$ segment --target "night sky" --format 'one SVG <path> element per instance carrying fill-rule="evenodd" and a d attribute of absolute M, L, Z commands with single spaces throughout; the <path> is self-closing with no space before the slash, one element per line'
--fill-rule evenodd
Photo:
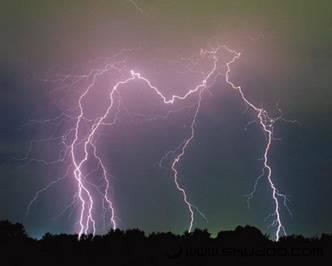
<path fill-rule="evenodd" d="M 66 178 L 43 193 L 26 214 L 27 205 L 38 190 L 65 174 L 69 160 L 47 166 L 37 160 L 55 161 L 64 154 L 60 136 L 72 127 L 74 119 L 66 119 L 40 123 L 32 122 L 55 118 L 64 113 L 74 117 L 78 114 L 77 99 L 89 83 L 89 78 L 68 87 L 68 80 L 58 80 L 66 75 L 82 75 L 112 60 L 112 56 L 125 48 L 129 49 L 127 65 L 149 77 L 167 95 L 183 93 L 199 81 L 195 73 L 182 73 L 183 63 L 193 56 L 200 56 L 200 48 L 207 49 L 217 43 L 225 44 L 241 53 L 241 57 L 232 67 L 231 79 L 242 87 L 249 99 L 259 107 L 263 107 L 273 116 L 278 115 L 278 108 L 282 109 L 284 118 L 299 123 L 276 122 L 274 132 L 274 139 L 270 155 L 270 162 L 273 169 L 273 179 L 280 191 L 287 195 L 292 216 L 283 208 L 281 212 L 283 222 L 288 234 L 301 234 L 310 236 L 332 231 L 332 159 L 331 90 L 332 4 L 330 0 L 290 0 L 286 1 L 240 0 L 235 1 L 215 0 L 196 1 L 182 0 L 138 0 L 134 2 L 122 0 L 73 1 L 5 0 L 1 2 L 0 15 L 1 40 L 0 49 L 0 218 L 23 223 L 30 235 L 38 237 L 45 233 L 77 232 L 79 203 L 71 204 L 77 188 L 71 171 Z M 268 215 L 274 210 L 270 192 L 265 178 L 260 182 L 255 196 L 248 207 L 246 198 L 262 168 L 262 156 L 266 139 L 257 124 L 247 124 L 256 118 L 225 81 L 225 69 L 221 67 L 222 74 L 208 90 L 204 91 L 195 129 L 195 136 L 178 166 L 180 182 L 187 192 L 190 201 L 206 215 L 208 222 L 196 214 L 194 227 L 206 228 L 213 233 L 240 225 L 250 224 L 271 235 L 275 232 Z M 197 96 L 168 109 L 140 82 L 124 87 L 121 96 L 122 108 L 116 126 L 102 128 L 96 144 L 111 175 L 111 193 L 119 229 L 138 228 L 148 231 L 169 231 L 181 233 L 188 229 L 189 214 L 174 184 L 169 167 L 170 160 L 166 160 L 162 169 L 157 164 L 164 154 L 178 146 L 190 132 L 190 121 Z M 86 116 L 92 119 L 101 114 L 107 105 L 107 93 L 114 82 L 113 75 L 106 74 L 99 79 L 94 92 L 86 102 Z M 100 176 L 91 163 L 86 166 L 90 181 L 99 184 Z M 232 58 L 225 52 L 220 64 L 224 64 Z M 168 118 L 159 117 L 184 106 L 183 110 L 170 114 Z M 32 144 L 29 154 L 30 140 L 45 140 Z M 201 71 L 206 71 L 208 64 L 203 62 Z M 96 217 L 103 211 L 96 207 Z M 74 137 L 69 134 L 68 141 Z"/>

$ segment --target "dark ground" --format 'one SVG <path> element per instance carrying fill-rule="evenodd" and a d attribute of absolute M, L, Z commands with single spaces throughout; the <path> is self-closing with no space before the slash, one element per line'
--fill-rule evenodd
<path fill-rule="evenodd" d="M 207 230 L 196 230 L 191 233 L 185 233 L 181 236 L 170 233 L 153 233 L 147 236 L 142 231 L 135 229 L 124 231 L 119 230 L 111 231 L 107 234 L 99 236 L 83 235 L 79 242 L 76 235 L 57 235 L 45 234 L 41 240 L 32 239 L 26 233 L 22 224 L 14 224 L 7 221 L 0 221 L 0 231 L 1 265 L 153 265 L 210 265 L 249 264 L 266 263 L 276 265 L 283 263 L 295 263 L 294 265 L 305 263 L 317 265 L 331 261 L 332 256 L 332 234 L 323 234 L 319 237 L 313 238 L 305 238 L 301 236 L 289 236 L 281 238 L 279 242 L 274 242 L 254 227 L 248 226 L 243 227 L 239 226 L 234 231 L 221 231 L 216 238 L 212 238 Z"/>

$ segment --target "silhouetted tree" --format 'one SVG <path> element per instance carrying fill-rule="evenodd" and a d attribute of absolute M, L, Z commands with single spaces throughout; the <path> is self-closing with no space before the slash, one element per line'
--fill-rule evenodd
<path fill-rule="evenodd" d="M 11 223 L 7 220 L 5 221 L 0 221 L 0 241 L 3 242 L 9 241 L 12 240 L 20 240 L 27 239 L 27 235 L 23 225 L 18 223 L 15 224 Z"/>
<path fill-rule="evenodd" d="M 332 235 L 324 234 L 320 237 L 310 238 L 295 235 L 282 237 L 279 242 L 274 242 L 256 228 L 251 226 L 239 226 L 232 230 L 219 232 L 216 238 L 211 238 L 210 233 L 205 229 L 196 229 L 191 233 L 185 232 L 181 235 L 175 235 L 171 232 L 163 233 L 152 233 L 147 237 L 140 229 L 133 229 L 125 231 L 118 230 L 110 230 L 107 234 L 94 236 L 90 235 L 84 235 L 78 240 L 77 235 L 69 235 L 63 234 L 57 235 L 46 233 L 41 240 L 33 240 L 27 236 L 22 224 L 13 224 L 8 221 L 1 221 L 0 226 L 0 239 L 2 244 L 1 265 L 22 265 L 36 265 L 41 264 L 49 266 L 58 265 L 106 265 L 110 264 L 115 265 L 219 265 L 228 260 L 228 256 L 216 256 L 222 247 L 229 251 L 235 250 L 235 256 L 244 255 L 243 250 L 249 250 L 253 255 L 252 248 L 276 248 L 285 252 L 284 248 L 303 247 L 308 252 L 316 252 L 315 249 L 320 248 L 324 250 L 324 254 L 329 254 L 332 250 Z M 320 258 L 310 253 L 311 257 L 315 258 L 315 263 Z M 303 261 L 307 262 L 308 256 Z"/>
<path fill-rule="evenodd" d="M 192 239 L 195 241 L 208 241 L 210 239 L 210 235 L 211 235 L 207 230 L 207 229 L 202 230 L 200 229 L 196 229 L 192 232 L 191 236 L 191 240 Z"/>

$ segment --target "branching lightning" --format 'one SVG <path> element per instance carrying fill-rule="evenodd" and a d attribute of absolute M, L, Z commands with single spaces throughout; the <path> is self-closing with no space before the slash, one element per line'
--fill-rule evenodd
<path fill-rule="evenodd" d="M 288 208 L 286 204 L 287 196 L 279 192 L 275 184 L 272 179 L 272 169 L 269 162 L 269 155 L 272 142 L 273 134 L 273 127 L 278 118 L 276 119 L 270 117 L 265 109 L 259 108 L 252 103 L 248 99 L 245 95 L 241 87 L 234 84 L 230 79 L 231 66 L 235 61 L 239 59 L 241 55 L 240 53 L 225 47 L 228 51 L 234 55 L 231 61 L 227 62 L 226 65 L 227 69 L 226 74 L 226 82 L 234 89 L 238 91 L 243 101 L 256 113 L 258 122 L 266 136 L 267 136 L 267 140 L 264 152 L 263 159 L 263 164 L 264 164 L 262 172 L 255 182 L 253 191 L 249 195 L 249 199 L 252 198 L 256 190 L 258 181 L 266 174 L 270 187 L 272 191 L 272 196 L 275 207 L 272 216 L 276 218 L 273 220 L 272 225 L 277 227 L 275 234 L 276 241 L 278 241 L 281 235 L 282 234 L 286 235 L 286 231 L 281 219 L 280 210 L 280 205 L 279 198 L 283 198 L 284 205 Z"/>
<path fill-rule="evenodd" d="M 91 80 L 89 84 L 78 97 L 77 104 L 78 114 L 74 115 L 62 114 L 54 119 L 42 120 L 34 120 L 29 123 L 60 123 L 63 118 L 73 122 L 73 126 L 61 137 L 64 148 L 61 158 L 51 162 L 38 160 L 47 164 L 56 164 L 66 160 L 70 162 L 65 175 L 57 179 L 38 191 L 28 205 L 27 214 L 33 203 L 37 200 L 41 193 L 46 191 L 53 185 L 68 177 L 68 171 L 72 171 L 77 188 L 75 195 L 75 203 L 79 202 L 79 222 L 78 237 L 89 233 L 96 234 L 96 203 L 88 176 L 85 169 L 89 161 L 94 160 L 102 173 L 103 189 L 99 190 L 103 197 L 104 220 L 108 212 L 110 217 L 109 222 L 113 229 L 118 228 L 116 210 L 110 191 L 111 185 L 111 171 L 107 168 L 98 152 L 97 139 L 98 133 L 102 127 L 115 125 L 119 117 L 121 101 L 120 93 L 121 89 L 131 83 L 143 86 L 159 97 L 162 104 L 172 105 L 176 102 L 182 102 L 193 97 L 197 97 L 197 101 L 194 106 L 189 106 L 193 111 L 190 126 L 190 134 L 173 150 L 166 153 L 159 163 L 160 167 L 166 158 L 171 157 L 170 169 L 176 189 L 182 195 L 183 203 L 189 214 L 189 220 L 188 231 L 191 232 L 194 226 L 196 212 L 204 218 L 204 214 L 191 202 L 190 197 L 180 179 L 179 172 L 180 164 L 195 136 L 195 128 L 199 115 L 204 90 L 209 89 L 216 81 L 219 76 L 225 76 L 226 83 L 233 89 L 237 91 L 243 101 L 256 115 L 256 122 L 261 128 L 266 138 L 263 157 L 263 168 L 255 183 L 252 191 L 248 196 L 248 200 L 253 199 L 259 180 L 266 176 L 270 188 L 274 206 L 272 217 L 274 217 L 272 224 L 276 229 L 274 238 L 278 241 L 281 235 L 286 235 L 285 227 L 282 221 L 281 212 L 281 204 L 288 209 L 286 195 L 280 193 L 272 177 L 272 170 L 269 158 L 273 137 L 273 130 L 274 124 L 283 117 L 271 118 L 266 110 L 258 107 L 248 100 L 241 86 L 235 85 L 231 80 L 231 66 L 240 59 L 241 54 L 223 45 L 219 45 L 215 48 L 210 50 L 201 50 L 200 57 L 207 57 L 210 63 L 209 70 L 203 74 L 201 81 L 183 94 L 174 94 L 168 97 L 147 78 L 140 73 L 127 67 L 126 60 L 121 60 L 111 64 L 106 64 L 102 69 L 94 69 L 85 75 L 67 75 L 61 78 L 62 82 L 70 80 L 69 88 L 84 79 Z M 99 78 L 110 73 L 112 70 L 121 73 L 119 80 L 109 89 L 108 98 L 108 104 L 103 114 L 95 119 L 88 119 L 86 115 L 85 101 L 93 91 Z M 225 51 L 233 57 L 223 65 L 227 69 L 223 72 L 220 66 L 220 51 Z M 198 63 L 188 59 L 189 64 L 188 71 L 193 71 L 194 65 Z M 27 160 L 31 151 L 33 142 L 31 143 L 27 155 L 22 159 Z M 140 9 L 134 1 L 130 1 L 141 13 Z M 88 122 L 89 128 L 83 127 Z M 188 105 L 181 109 L 188 109 Z M 156 115 L 156 119 L 161 117 Z M 106 121 L 111 118 L 111 122 Z"/>

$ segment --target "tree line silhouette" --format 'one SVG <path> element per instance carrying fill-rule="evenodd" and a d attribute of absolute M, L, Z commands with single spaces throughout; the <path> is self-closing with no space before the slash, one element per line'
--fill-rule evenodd
<path fill-rule="evenodd" d="M 299 235 L 294 235 L 283 237 L 277 242 L 271 240 L 268 235 L 264 234 L 256 228 L 251 226 L 238 226 L 233 230 L 219 232 L 216 237 L 211 237 L 210 233 L 206 230 L 197 229 L 190 233 L 186 232 L 180 236 L 169 232 L 153 233 L 147 235 L 139 229 L 124 230 L 110 230 L 106 235 L 83 235 L 79 241 L 77 235 L 57 234 L 46 233 L 39 241 L 28 236 L 23 225 L 18 223 L 14 224 L 8 221 L 0 221 L 0 265 L 87 265 L 219 265 L 224 262 L 237 262 L 250 260 L 254 262 L 267 260 L 277 262 L 284 260 L 291 260 L 298 263 L 307 262 L 316 263 L 331 258 L 332 244 L 332 234 L 323 234 L 319 237 L 306 238 Z"/>

